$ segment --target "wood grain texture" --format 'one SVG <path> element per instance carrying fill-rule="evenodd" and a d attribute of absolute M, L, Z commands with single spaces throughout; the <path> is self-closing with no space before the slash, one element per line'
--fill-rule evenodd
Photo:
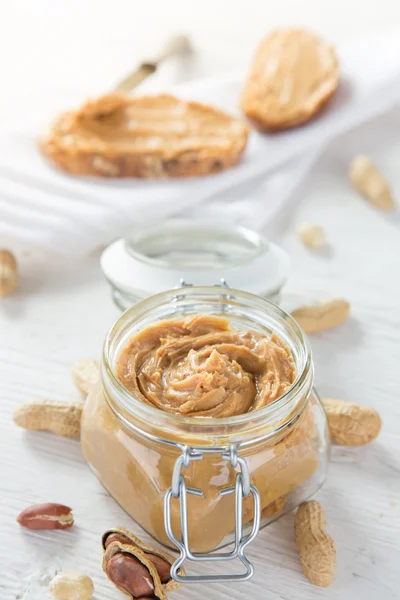
<path fill-rule="evenodd" d="M 356 594 L 366 600 L 399 598 L 400 462 L 398 424 L 400 420 L 398 355 L 400 326 L 400 281 L 392 275 L 399 272 L 400 238 L 397 223 L 375 211 L 349 190 L 341 174 L 345 161 L 337 153 L 340 147 L 338 142 L 317 165 L 313 183 L 302 189 L 302 200 L 290 220 L 282 219 L 280 237 L 293 257 L 294 269 L 283 303 L 290 308 L 297 303 L 340 294 L 352 303 L 351 320 L 336 329 L 311 336 L 318 387 L 321 393 L 375 406 L 383 418 L 383 430 L 376 443 L 360 448 L 334 447 L 328 481 L 317 496 L 327 512 L 328 530 L 337 546 L 337 572 L 333 587 L 323 591 L 310 585 L 302 575 L 294 539 L 292 514 L 262 531 L 249 551 L 257 571 L 252 581 L 245 585 L 209 585 L 207 595 L 211 600 L 229 597 L 239 600 L 244 591 L 257 600 L 329 598 L 353 599 Z M 110 302 L 109 291 L 98 269 L 97 256 L 75 265 L 31 251 L 18 250 L 21 267 L 21 285 L 16 296 L 2 301 L 0 319 L 1 339 L 0 358 L 1 380 L 1 522 L 2 528 L 0 594 L 1 600 L 40 600 L 45 597 L 45 587 L 39 583 L 60 568 L 83 571 L 94 579 L 97 600 L 117 600 L 121 596 L 102 575 L 100 536 L 106 528 L 121 525 L 142 536 L 142 532 L 108 495 L 85 464 L 77 441 L 67 440 L 49 434 L 21 431 L 12 424 L 12 412 L 17 404 L 41 396 L 63 400 L 79 398 L 70 378 L 70 365 L 81 356 L 99 356 L 102 339 L 119 312 Z M 19 529 L 15 517 L 26 505 L 44 501 L 62 502 L 74 508 L 76 525 L 71 531 L 30 533 Z M 332 246 L 329 255 L 309 253 L 297 240 L 293 223 L 298 219 L 312 220 L 325 226 Z M 190 587 L 191 599 L 203 599 L 204 589 L 198 585 Z M 179 600 L 188 596 L 182 587 L 174 596 Z M 389 170 L 393 157 L 389 154 L 385 159 Z M 217 573 L 219 564 L 210 569 Z"/>

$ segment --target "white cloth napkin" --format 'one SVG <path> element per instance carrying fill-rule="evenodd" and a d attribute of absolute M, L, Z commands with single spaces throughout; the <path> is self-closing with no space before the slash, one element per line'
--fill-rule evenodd
<path fill-rule="evenodd" d="M 318 117 L 303 127 L 276 134 L 262 134 L 252 131 L 243 160 L 238 166 L 222 173 L 205 177 L 179 180 L 132 180 L 122 181 L 71 177 L 53 168 L 40 157 L 34 141 L 44 120 L 10 126 L 0 132 L 0 235 L 72 255 L 83 255 L 147 222 L 184 214 L 243 224 L 256 230 L 263 230 L 284 206 L 286 201 L 308 172 L 329 140 L 385 111 L 400 100 L 400 27 L 343 45 L 338 50 L 341 67 L 341 84 L 332 102 Z M 207 102 L 239 115 L 237 106 L 244 77 L 243 72 L 173 87 L 170 91 L 182 97 Z"/>

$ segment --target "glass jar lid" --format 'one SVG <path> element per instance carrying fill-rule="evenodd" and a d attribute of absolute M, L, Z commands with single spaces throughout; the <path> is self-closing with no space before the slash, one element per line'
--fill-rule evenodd
<path fill-rule="evenodd" d="M 287 280 L 289 269 L 289 256 L 278 246 L 268 241 L 264 236 L 243 227 L 226 226 L 206 221 L 179 219 L 153 224 L 114 242 L 105 249 L 101 258 L 101 266 L 105 276 L 114 289 L 137 300 L 178 286 L 184 282 L 189 285 L 210 285 L 219 284 L 223 280 L 230 287 L 267 297 L 277 294 Z"/>

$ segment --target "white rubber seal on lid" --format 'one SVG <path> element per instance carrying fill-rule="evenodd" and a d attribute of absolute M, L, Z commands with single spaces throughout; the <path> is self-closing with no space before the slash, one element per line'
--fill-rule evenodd
<path fill-rule="evenodd" d="M 278 246 L 267 241 L 266 238 L 250 230 L 240 227 L 216 225 L 210 222 L 185 220 L 173 220 L 153 225 L 127 237 L 116 241 L 106 248 L 101 257 L 101 265 L 104 275 L 113 287 L 125 293 L 140 297 L 144 297 L 179 286 L 181 280 L 197 286 L 218 285 L 223 278 L 229 287 L 239 289 L 260 295 L 267 296 L 277 293 L 287 280 L 290 263 L 288 255 Z"/>

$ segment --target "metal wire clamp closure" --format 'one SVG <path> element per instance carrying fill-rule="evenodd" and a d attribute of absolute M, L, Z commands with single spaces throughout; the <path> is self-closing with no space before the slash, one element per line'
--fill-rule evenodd
<path fill-rule="evenodd" d="M 171 486 L 166 493 L 164 503 L 164 524 L 168 537 L 176 546 L 180 552 L 180 556 L 171 567 L 171 577 L 176 581 L 182 583 L 243 582 L 249 580 L 254 572 L 254 567 L 245 555 L 245 548 L 255 539 L 260 527 L 260 496 L 257 488 L 250 483 L 250 476 L 246 460 L 238 455 L 236 446 L 216 448 L 195 448 L 183 446 L 181 456 L 177 459 L 174 467 Z M 204 553 L 195 553 L 190 549 L 188 537 L 188 521 L 187 494 L 203 496 L 203 491 L 197 488 L 187 487 L 182 471 L 183 467 L 187 469 L 192 461 L 202 460 L 204 455 L 210 453 L 219 453 L 223 460 L 229 461 L 233 469 L 239 468 L 234 486 L 220 490 L 220 496 L 235 495 L 235 538 L 234 547 L 231 552 L 221 553 L 212 552 Z M 217 561 L 229 561 L 238 558 L 246 568 L 245 573 L 209 575 L 180 575 L 178 571 L 186 559 L 194 562 Z M 243 499 L 250 495 L 253 497 L 254 518 L 251 532 L 243 536 Z M 180 517 L 181 539 L 176 537 L 172 529 L 171 512 L 171 498 L 177 498 L 180 502 Z"/>

